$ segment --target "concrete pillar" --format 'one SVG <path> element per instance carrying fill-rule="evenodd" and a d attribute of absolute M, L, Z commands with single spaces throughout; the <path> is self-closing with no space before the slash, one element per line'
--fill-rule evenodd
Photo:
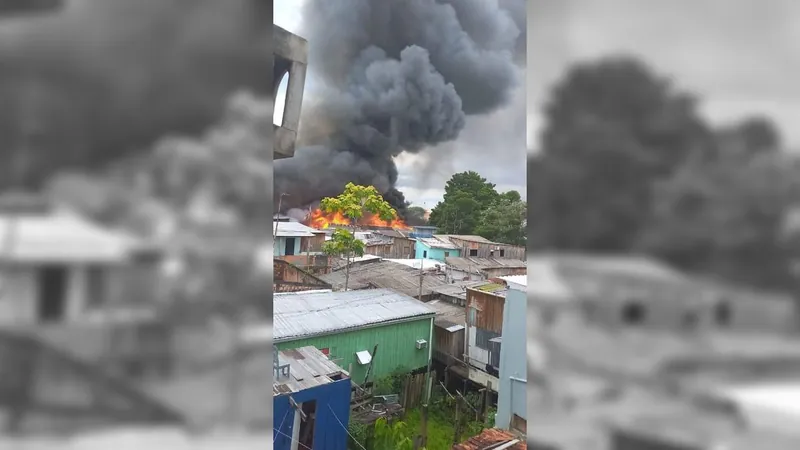
<path fill-rule="evenodd" d="M 307 50 L 308 44 L 306 40 L 287 31 L 275 25 L 273 31 L 274 58 L 273 67 L 274 92 L 277 99 L 277 90 L 285 75 L 289 75 L 281 126 L 274 126 L 274 160 L 293 156 L 297 134 L 299 127 L 307 67 Z"/>

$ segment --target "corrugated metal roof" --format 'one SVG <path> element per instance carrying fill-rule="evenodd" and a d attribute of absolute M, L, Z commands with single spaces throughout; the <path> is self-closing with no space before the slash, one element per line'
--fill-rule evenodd
<path fill-rule="evenodd" d="M 273 221 L 273 232 L 276 237 L 311 237 L 317 234 L 323 234 L 325 233 L 297 222 L 285 222 L 281 221 L 279 222 Z M 277 233 L 274 231 L 277 223 Z"/>
<path fill-rule="evenodd" d="M 528 274 L 533 278 L 533 283 L 528 287 L 528 291 L 536 301 L 543 300 L 567 301 L 575 299 L 575 294 L 567 282 L 562 276 L 556 266 L 556 261 L 552 258 L 533 257 L 529 262 L 527 269 Z"/>
<path fill-rule="evenodd" d="M 434 289 L 436 293 L 447 296 L 466 300 L 466 289 L 484 285 L 488 283 L 487 281 L 474 280 L 476 281 L 468 281 L 449 284 L 444 284 Z"/>
<path fill-rule="evenodd" d="M 447 239 L 448 241 L 452 238 L 465 241 L 490 244 L 495 244 L 495 242 L 489 240 L 481 236 L 475 235 L 453 235 L 437 234 L 433 237 Z M 499 244 L 502 245 L 508 245 L 506 244 Z"/>
<path fill-rule="evenodd" d="M 446 328 L 459 325 L 464 325 L 466 320 L 465 308 L 439 299 L 425 303 L 436 311 L 436 315 L 435 324 Z"/>
<path fill-rule="evenodd" d="M 129 234 L 105 228 L 84 219 L 77 214 L 67 210 L 61 210 L 50 214 L 34 215 L 0 215 L 0 236 L 6 237 L 11 230 L 13 238 L 11 248 L 0 248 L 0 259 L 24 262 L 96 262 L 113 263 L 126 261 L 131 252 L 144 247 L 143 241 Z"/>
<path fill-rule="evenodd" d="M 456 250 L 460 248 L 445 238 L 433 237 L 430 238 L 417 238 L 417 242 L 418 241 L 427 246 L 431 248 L 447 249 L 451 249 Z"/>
<path fill-rule="evenodd" d="M 376 230 L 376 233 L 389 237 L 394 238 L 400 238 L 413 239 L 409 237 L 410 230 L 388 229 L 383 230 Z"/>
<path fill-rule="evenodd" d="M 457 257 L 447 257 L 445 260 L 447 264 L 456 269 L 464 271 L 471 271 L 476 272 L 480 269 L 501 268 L 525 268 L 528 264 L 522 260 L 498 258 Z"/>
<path fill-rule="evenodd" d="M 297 392 L 318 386 L 334 382 L 333 377 L 340 376 L 350 376 L 347 372 L 334 363 L 318 349 L 312 346 L 306 346 L 298 348 L 280 351 L 278 356 L 280 365 L 288 364 L 290 368 L 289 377 L 282 375 L 273 380 L 273 397 Z"/>
<path fill-rule="evenodd" d="M 380 288 L 391 289 L 416 298 L 419 294 L 419 270 L 402 264 L 386 260 L 380 260 L 372 262 L 365 262 L 361 264 L 351 265 L 348 284 L 348 289 L 355 290 L 369 288 Z M 422 295 L 427 295 L 449 285 L 444 279 L 444 275 L 427 272 L 423 277 Z M 340 290 L 344 289 L 345 270 L 341 269 L 318 277 L 333 286 L 334 290 Z"/>
<path fill-rule="evenodd" d="M 407 266 L 419 270 L 421 263 L 424 270 L 431 269 L 435 269 L 439 267 L 445 268 L 447 265 L 437 260 L 429 259 L 394 259 L 386 258 L 385 261 L 389 261 Z"/>
<path fill-rule="evenodd" d="M 306 294 L 298 292 L 291 296 L 274 296 L 273 301 L 274 305 L 273 336 L 275 340 L 286 340 L 332 332 L 343 331 L 396 320 L 434 315 L 435 310 L 409 296 L 387 289 L 369 289 L 354 291 Z"/>
<path fill-rule="evenodd" d="M 509 283 L 516 284 L 525 287 L 527 286 L 527 275 L 513 275 L 509 276 L 505 276 L 497 277 Z"/>

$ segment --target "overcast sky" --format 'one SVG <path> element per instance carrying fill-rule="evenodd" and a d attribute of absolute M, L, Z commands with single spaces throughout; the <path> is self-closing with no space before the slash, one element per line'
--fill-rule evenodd
<path fill-rule="evenodd" d="M 441 200 L 444 184 L 455 173 L 471 170 L 475 171 L 497 185 L 498 191 L 516 190 L 526 197 L 525 139 L 526 135 L 526 97 L 523 82 L 513 102 L 504 109 L 485 117 L 470 117 L 458 141 L 425 151 L 422 156 L 414 155 L 401 155 L 396 161 L 400 172 L 398 187 L 412 203 L 430 209 Z M 302 36 L 301 0 L 277 0 L 274 5 L 274 23 Z M 282 115 L 284 91 L 285 86 L 281 86 L 275 104 L 276 121 Z M 313 67 L 309 67 L 309 77 L 304 96 L 314 98 Z M 432 162 L 424 158 L 433 158 L 435 168 L 426 172 L 428 176 L 422 177 L 417 167 Z M 526 79 L 523 71 L 520 80 Z"/>
<path fill-rule="evenodd" d="M 702 96 L 702 111 L 712 122 L 721 123 L 753 113 L 761 113 L 772 117 L 780 127 L 786 143 L 795 149 L 800 148 L 800 38 L 797 22 L 800 17 L 800 2 L 793 0 L 737 1 L 723 0 L 675 0 L 671 1 L 607 0 L 600 2 L 573 0 L 533 0 L 529 6 L 528 61 L 537 70 L 529 72 L 528 87 L 529 104 L 536 106 L 528 111 L 529 134 L 532 138 L 541 122 L 537 112 L 546 98 L 547 90 L 574 61 L 619 52 L 628 52 L 644 57 L 656 70 L 673 77 L 679 86 Z"/>

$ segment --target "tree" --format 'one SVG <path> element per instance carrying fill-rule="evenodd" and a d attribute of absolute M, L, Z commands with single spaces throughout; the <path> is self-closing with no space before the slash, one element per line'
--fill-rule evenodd
<path fill-rule="evenodd" d="M 522 246 L 526 245 L 526 229 L 527 205 L 516 191 L 510 191 L 500 195 L 500 199 L 486 209 L 481 215 L 479 223 L 475 230 L 475 234 L 496 242 Z"/>
<path fill-rule="evenodd" d="M 358 220 L 362 218 L 365 212 L 378 216 L 381 220 L 390 221 L 396 219 L 397 215 L 396 210 L 386 201 L 383 198 L 374 186 L 362 186 L 349 183 L 345 186 L 343 193 L 336 197 L 330 197 L 322 199 L 320 203 L 320 208 L 327 213 L 340 213 L 351 220 L 351 225 L 357 225 Z"/>
<path fill-rule="evenodd" d="M 766 117 L 758 116 L 752 116 L 739 121 L 730 126 L 724 127 L 717 131 L 717 140 L 720 152 L 728 153 L 733 152 L 741 153 L 749 155 L 757 155 L 765 152 L 769 153 L 779 151 L 782 146 L 782 140 L 779 132 L 773 121 Z"/>
<path fill-rule="evenodd" d="M 322 246 L 322 251 L 326 254 L 332 256 L 345 256 L 347 260 L 347 265 L 345 269 L 345 282 L 344 289 L 347 290 L 349 281 L 349 265 L 351 256 L 363 256 L 365 249 L 364 243 L 355 237 L 353 233 L 343 228 L 339 228 L 334 231 L 330 240 L 326 241 Z"/>
<path fill-rule="evenodd" d="M 366 212 L 378 216 L 381 220 L 390 221 L 396 219 L 397 215 L 396 210 L 386 201 L 382 197 L 374 186 L 362 186 L 349 183 L 345 186 L 343 193 L 336 197 L 329 197 L 321 200 L 320 207 L 323 211 L 330 214 L 339 213 L 351 220 L 351 226 L 357 226 L 359 220 Z M 330 254 L 346 255 L 345 284 L 344 289 L 347 290 L 349 279 L 350 259 L 354 253 L 360 251 L 360 255 L 363 255 L 363 243 L 354 237 L 353 233 L 346 229 L 338 229 L 334 233 L 330 244 L 324 252 Z"/>
<path fill-rule="evenodd" d="M 495 185 L 489 182 L 477 173 L 472 171 L 454 174 L 446 184 L 442 202 L 436 205 L 431 212 L 429 222 L 438 228 L 442 234 L 474 234 L 481 214 L 492 204 L 499 199 L 499 195 L 495 189 Z"/>
<path fill-rule="evenodd" d="M 795 158 L 779 153 L 760 153 L 755 155 L 724 150 L 717 158 L 709 161 L 689 161 L 672 177 L 661 184 L 656 191 L 653 217 L 640 241 L 640 247 L 644 250 L 662 257 L 683 268 L 710 273 L 730 279 L 766 287 L 787 286 L 789 263 L 780 235 L 788 209 L 800 199 L 800 170 Z"/>
<path fill-rule="evenodd" d="M 541 153 L 536 164 L 536 178 L 528 175 L 535 187 L 531 197 L 535 219 L 531 224 L 542 246 L 581 250 L 626 251 L 632 247 L 647 221 L 651 206 L 650 191 L 653 183 L 668 176 L 692 154 L 709 152 L 714 137 L 699 115 L 694 97 L 674 88 L 668 79 L 657 74 L 636 58 L 612 57 L 575 65 L 555 87 L 545 108 L 545 127 L 541 140 Z"/>

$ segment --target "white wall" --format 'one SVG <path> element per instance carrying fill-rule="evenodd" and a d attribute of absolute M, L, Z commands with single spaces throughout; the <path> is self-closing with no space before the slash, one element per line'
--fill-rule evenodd
<path fill-rule="evenodd" d="M 485 370 L 485 366 L 489 363 L 489 351 L 480 348 L 476 346 L 476 327 L 470 326 L 468 330 L 469 338 L 468 351 L 469 361 L 472 365 L 481 369 L 481 370 Z"/>
<path fill-rule="evenodd" d="M 0 280 L 2 282 L 0 294 L 0 323 L 4 324 L 25 323 L 31 322 L 35 316 L 36 312 L 36 294 L 35 273 L 28 269 L 16 267 L 4 268 Z"/>
<path fill-rule="evenodd" d="M 15 267 L 3 271 L 3 275 L 7 275 L 7 280 L 0 295 L 0 324 L 32 324 L 37 322 L 39 287 L 37 281 L 37 269 L 33 267 Z M 65 317 L 67 321 L 76 320 L 82 317 L 86 312 L 88 306 L 87 269 L 81 265 L 74 265 L 68 269 Z M 109 276 L 112 289 L 109 294 L 114 294 L 114 286 L 120 287 L 113 280 L 113 276 Z"/>
<path fill-rule="evenodd" d="M 466 278 L 471 281 L 482 281 L 483 277 L 479 274 L 475 273 L 471 273 L 464 271 L 458 270 L 451 267 L 449 269 L 449 273 L 452 278 L 458 281 L 460 281 Z"/>
<path fill-rule="evenodd" d="M 527 382 L 526 320 L 527 298 L 524 288 L 511 286 L 506 298 L 503 320 L 503 346 L 501 351 L 500 374 L 499 380 L 500 384 L 497 409 L 496 424 L 499 428 L 508 429 L 511 423 L 511 419 L 514 414 L 527 420 L 526 388 Z"/>

